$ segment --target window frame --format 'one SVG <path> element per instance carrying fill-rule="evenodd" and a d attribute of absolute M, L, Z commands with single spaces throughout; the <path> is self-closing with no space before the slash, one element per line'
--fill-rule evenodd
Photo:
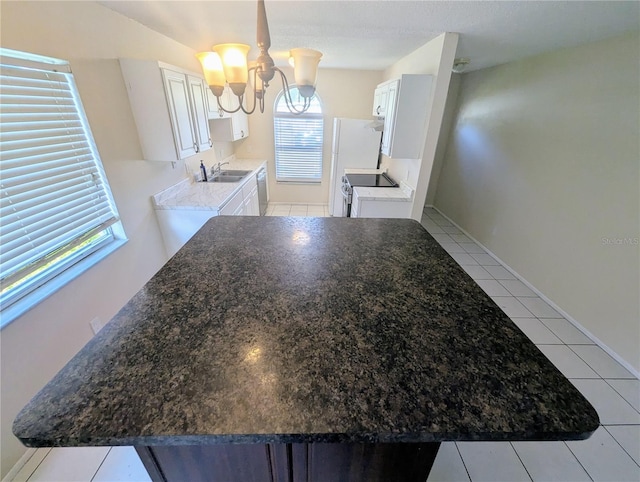
<path fill-rule="evenodd" d="M 297 184 L 318 184 L 322 182 L 324 163 L 324 110 L 321 99 L 316 92 L 311 102 L 316 102 L 320 112 L 307 112 L 300 114 L 296 114 L 292 113 L 287 110 L 283 111 L 278 110 L 279 106 L 286 106 L 284 95 L 284 89 L 276 97 L 273 110 L 274 124 L 274 154 L 276 182 L 280 183 Z M 320 141 L 315 143 L 312 154 L 317 157 L 316 163 L 311 166 L 313 171 L 317 173 L 312 176 L 304 176 L 304 169 L 299 175 L 287 176 L 286 171 L 292 167 L 281 166 L 281 162 L 288 163 L 286 158 L 281 160 L 279 153 L 284 147 L 279 144 L 279 128 L 284 127 L 278 124 L 289 122 L 303 122 L 306 121 L 319 122 L 319 128 Z M 295 84 L 289 86 L 294 98 L 297 91 Z M 301 103 L 294 100 L 294 104 L 300 109 Z M 291 152 L 296 148 L 290 148 Z"/>
<path fill-rule="evenodd" d="M 31 131 L 27 120 L 18 120 L 27 116 L 47 117 L 46 110 L 21 109 L 17 100 L 6 100 L 18 121 L 11 121 L 10 114 L 0 114 L 8 116 L 6 121 L 18 126 L 16 137 L 9 131 L 0 152 L 11 152 L 4 168 L 16 171 L 17 175 L 13 172 L 8 186 L 0 185 L 0 192 L 6 209 L 10 225 L 15 218 L 28 220 L 27 208 L 12 204 L 11 198 L 18 194 L 29 203 L 44 202 L 43 209 L 53 209 L 59 215 L 66 212 L 66 202 L 43 200 L 42 196 L 35 187 L 22 188 L 21 178 L 27 179 L 30 175 L 21 173 L 22 168 L 27 172 L 33 155 L 33 145 L 38 145 L 38 157 L 51 156 L 55 164 L 71 171 L 68 183 L 72 186 L 80 186 L 88 175 L 92 180 L 89 188 L 99 200 L 92 203 L 101 207 L 103 213 L 81 231 L 77 223 L 62 226 L 63 235 L 55 246 L 44 249 L 40 238 L 25 234 L 36 245 L 25 251 L 30 254 L 28 262 L 18 263 L 15 258 L 9 258 L 18 268 L 7 268 L 0 283 L 0 330 L 126 243 L 127 241 L 103 166 L 79 94 L 71 68 L 67 61 L 8 49 L 0 48 L 0 62 L 3 66 L 2 80 L 6 71 L 32 71 L 36 77 L 10 74 L 12 79 L 25 79 L 24 83 L 15 82 L 5 84 L 23 91 L 29 91 L 29 79 L 34 79 L 39 75 L 55 75 L 60 80 L 56 81 L 68 95 L 65 109 L 76 121 L 75 131 L 82 132 L 51 138 L 51 132 Z M 72 143 L 78 151 L 84 150 L 86 158 L 80 163 L 91 166 L 80 175 L 80 169 L 76 167 L 80 154 L 56 157 L 56 143 L 60 141 Z M 31 94 L 18 94 L 25 99 L 25 104 L 36 106 L 46 97 L 31 98 Z M 31 223 L 24 220 L 25 228 L 18 230 L 12 228 L 8 233 L 31 232 Z M 49 180 L 49 172 L 43 167 L 44 179 Z M 7 99 L 15 95 L 7 88 Z M 27 122 L 27 129 L 23 129 L 22 124 L 17 122 Z M 37 185 L 43 185 L 46 181 L 37 181 Z M 91 218 L 85 213 L 81 219 Z M 20 132 L 29 133 L 21 137 Z"/>

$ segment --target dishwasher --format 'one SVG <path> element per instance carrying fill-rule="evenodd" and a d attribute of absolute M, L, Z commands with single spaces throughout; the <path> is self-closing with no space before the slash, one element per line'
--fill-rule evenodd
<path fill-rule="evenodd" d="M 260 216 L 264 216 L 266 212 L 267 208 L 267 197 L 266 170 L 263 166 L 256 175 L 257 179 L 258 190 L 259 206 L 259 210 Z"/>

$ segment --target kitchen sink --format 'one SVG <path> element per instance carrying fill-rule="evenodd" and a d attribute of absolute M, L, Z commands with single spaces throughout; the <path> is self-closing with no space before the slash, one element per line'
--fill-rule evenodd
<path fill-rule="evenodd" d="M 241 180 L 253 171 L 247 170 L 222 170 L 209 179 L 208 182 L 229 183 L 233 182 L 237 182 Z"/>
<path fill-rule="evenodd" d="M 253 171 L 247 170 L 221 170 L 217 176 L 236 176 L 243 177 L 252 172 Z"/>
<path fill-rule="evenodd" d="M 217 175 L 211 179 L 208 180 L 208 182 L 221 183 L 228 183 L 237 182 L 244 178 L 244 176 L 226 175 Z"/>

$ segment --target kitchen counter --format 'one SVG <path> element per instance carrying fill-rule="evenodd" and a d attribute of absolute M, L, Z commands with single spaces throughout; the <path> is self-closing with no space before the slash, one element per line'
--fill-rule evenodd
<path fill-rule="evenodd" d="M 409 202 L 413 200 L 414 189 L 403 181 L 399 181 L 399 188 L 379 187 L 361 187 L 357 186 L 353 188 L 354 192 L 360 200 L 389 201 Z M 344 174 L 379 174 L 386 173 L 386 169 L 348 168 L 344 170 Z"/>
<path fill-rule="evenodd" d="M 13 433 L 27 446 L 135 445 L 154 481 L 185 478 L 178 462 L 201 455 L 202 479 L 189 472 L 189 480 L 212 480 L 212 462 L 224 457 L 202 451 L 263 447 L 252 456 L 239 455 L 238 465 L 267 456 L 269 470 L 276 471 L 273 460 L 298 461 L 304 459 L 310 468 L 313 452 L 325 450 L 313 470 L 324 470 L 337 448 L 386 442 L 385 447 L 434 447 L 432 460 L 441 440 L 570 440 L 587 438 L 599 425 L 594 408 L 418 223 L 404 219 L 293 218 L 279 217 L 217 217 L 210 220 L 29 403 L 14 420 Z M 361 480 L 385 480 L 368 474 Z M 423 471 L 412 480 L 425 480 Z"/>
<path fill-rule="evenodd" d="M 360 200 L 391 201 L 408 202 L 413 200 L 413 189 L 405 183 L 401 181 L 399 187 L 354 187 L 353 190 L 355 196 Z"/>
<path fill-rule="evenodd" d="M 218 211 L 221 206 L 237 192 L 248 176 L 239 182 L 229 183 L 194 182 L 190 179 L 186 179 L 160 192 L 152 197 L 155 210 L 191 210 Z M 257 171 L 260 167 L 266 166 L 266 160 L 234 159 L 230 159 L 228 165 L 224 165 L 222 169 L 245 170 Z"/>

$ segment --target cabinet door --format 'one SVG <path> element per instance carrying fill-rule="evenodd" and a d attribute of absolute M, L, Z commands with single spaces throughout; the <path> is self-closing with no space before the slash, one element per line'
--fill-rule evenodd
<path fill-rule="evenodd" d="M 217 119 L 230 118 L 230 114 L 219 108 L 217 98 L 209 88 L 207 88 L 208 108 L 208 119 Z M 220 99 L 220 103 L 224 106 L 225 104 L 223 101 L 227 98 L 226 93 L 223 92 L 223 94 Z"/>
<path fill-rule="evenodd" d="M 167 99 L 176 147 L 176 152 L 179 159 L 183 159 L 197 153 L 199 148 L 195 137 L 190 105 L 189 90 L 187 83 L 187 77 L 182 73 L 176 72 L 166 69 L 162 69 L 162 73 L 164 81 Z"/>
<path fill-rule="evenodd" d="M 390 85 L 386 83 L 377 87 L 374 92 L 374 101 L 372 114 L 375 116 L 386 116 L 386 111 L 388 99 L 389 86 Z"/>
<path fill-rule="evenodd" d="M 257 185 L 252 191 L 251 194 L 251 207 L 252 215 L 256 216 L 260 216 L 260 209 L 258 191 Z"/>
<path fill-rule="evenodd" d="M 232 118 L 233 140 L 237 140 L 242 139 L 248 136 L 248 117 L 243 111 L 239 111 L 233 114 L 232 113 Z"/>
<path fill-rule="evenodd" d="M 382 150 L 383 154 L 390 156 L 393 139 L 394 126 L 396 113 L 395 108 L 398 84 L 395 82 L 390 84 L 389 85 L 386 101 L 386 108 L 382 140 Z"/>
<path fill-rule="evenodd" d="M 234 141 L 242 139 L 248 136 L 248 116 L 241 110 L 230 114 L 220 115 L 216 117 L 209 117 L 215 121 L 210 124 L 211 128 L 211 138 L 216 141 Z M 230 110 L 234 110 L 238 108 L 238 99 L 228 86 L 226 86 L 222 96 L 220 98 L 220 102 L 225 109 Z"/>
<path fill-rule="evenodd" d="M 209 90 L 203 78 L 192 76 L 187 76 L 191 103 L 191 113 L 192 111 L 195 138 L 198 148 L 198 152 L 206 151 L 212 147 L 212 140 L 209 132 L 207 90 Z"/>
<path fill-rule="evenodd" d="M 233 216 L 242 216 L 247 214 L 246 211 L 246 206 L 243 201 L 243 203 L 234 211 Z"/>
<path fill-rule="evenodd" d="M 242 211 L 244 207 L 242 192 L 243 191 L 239 191 L 221 208 L 219 214 L 222 215 L 237 215 L 238 210 Z"/>

